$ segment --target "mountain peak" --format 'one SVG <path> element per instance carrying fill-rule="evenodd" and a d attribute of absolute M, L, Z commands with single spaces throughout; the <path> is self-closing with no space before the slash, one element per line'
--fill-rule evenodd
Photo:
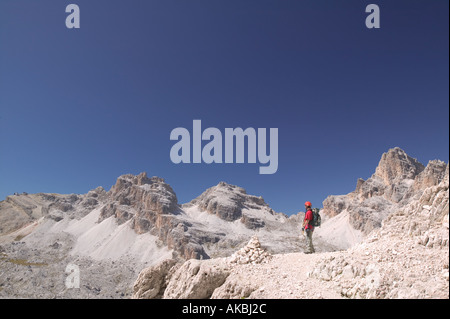
<path fill-rule="evenodd" d="M 376 169 L 374 176 L 378 177 L 382 179 L 386 185 L 390 185 L 394 180 L 401 179 L 413 179 L 425 169 L 425 166 L 416 159 L 409 156 L 405 151 L 398 147 L 390 149 L 385 154 L 384 152 Z"/>
<path fill-rule="evenodd" d="M 430 161 L 426 167 L 415 159 L 409 156 L 402 149 L 395 147 L 382 155 L 375 173 L 368 180 L 358 179 L 355 191 L 346 195 L 332 196 L 328 196 L 323 203 L 324 213 L 329 216 L 334 217 L 344 212 L 345 214 L 341 216 L 341 221 L 346 215 L 352 228 L 359 231 L 365 236 L 374 229 L 381 227 L 381 223 L 388 214 L 404 206 L 413 198 L 420 195 L 426 188 L 437 185 L 445 178 L 445 173 L 447 166 L 444 162 L 437 160 Z M 356 237 L 352 235 L 349 239 L 348 243 L 353 244 Z M 336 232 L 331 231 L 329 236 L 336 236 Z"/>
<path fill-rule="evenodd" d="M 257 208 L 268 207 L 261 196 L 257 196 L 249 195 L 244 188 L 226 183 L 222 181 L 215 186 L 209 188 L 196 198 L 189 203 L 191 205 L 197 205 L 201 211 L 207 211 L 227 221 L 233 221 L 242 217 L 242 208 Z"/>
<path fill-rule="evenodd" d="M 163 178 L 155 176 L 149 178 L 146 172 L 141 172 L 141 173 L 137 175 L 131 174 L 126 174 L 122 175 L 117 178 L 116 185 L 121 183 L 128 184 L 138 185 L 139 186 L 147 184 L 160 183 L 165 183 L 165 181 Z"/>
<path fill-rule="evenodd" d="M 247 194 L 246 190 L 244 188 L 234 185 L 228 183 L 223 181 L 222 181 L 217 184 L 217 185 L 212 187 L 212 188 L 219 189 L 222 191 L 229 192 L 236 192 L 244 194 Z"/>
<path fill-rule="evenodd" d="M 143 172 L 137 175 L 129 174 L 122 175 L 118 177 L 115 185 L 113 185 L 108 193 L 111 202 L 102 209 L 101 219 L 104 219 L 112 215 L 119 216 L 123 215 L 122 222 L 133 217 L 125 206 L 133 208 L 139 212 L 152 212 L 155 214 L 175 214 L 178 210 L 178 202 L 176 194 L 169 184 L 165 183 L 164 179 L 157 177 L 148 178 L 147 173 Z M 143 232 L 147 230 L 146 226 L 137 232 Z"/>

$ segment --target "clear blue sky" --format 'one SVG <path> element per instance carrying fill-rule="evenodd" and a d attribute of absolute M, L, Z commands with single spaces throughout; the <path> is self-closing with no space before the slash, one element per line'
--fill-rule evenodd
<path fill-rule="evenodd" d="M 274 210 L 290 214 L 303 210 L 303 204 L 307 199 L 320 208 L 327 195 L 347 193 L 355 189 L 357 177 L 368 178 L 374 171 L 382 153 L 397 145 L 424 164 L 433 159 L 449 160 L 449 2 L 445 0 L 402 1 L 320 0 L 135 0 L 129 1 L 95 0 L 1 0 L 0 5 L 0 200 L 15 192 L 84 193 L 100 185 L 109 190 L 119 175 L 143 172 L 162 177 L 175 189 L 180 203 L 186 202 L 220 181 L 242 186 L 251 194 L 262 195 Z M 201 119 L 203 127 L 279 128 L 279 168 L 275 175 L 258 175 L 258 164 L 172 164 L 168 153 L 174 142 L 169 139 L 170 131 L 177 127 L 192 128 L 192 119 Z M 365 28 L 365 6 L 370 3 L 377 3 L 381 10 L 381 29 Z M 67 29 L 65 7 L 71 3 L 79 4 L 81 12 L 81 29 Z"/>

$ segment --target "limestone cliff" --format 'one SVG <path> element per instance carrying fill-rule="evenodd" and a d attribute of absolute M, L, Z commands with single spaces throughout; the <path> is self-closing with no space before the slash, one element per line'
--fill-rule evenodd
<path fill-rule="evenodd" d="M 424 189 L 439 184 L 443 179 L 447 164 L 441 161 L 436 160 L 430 161 L 426 167 L 415 159 L 409 156 L 400 148 L 396 147 L 383 154 L 374 173 L 368 180 L 358 179 L 355 191 L 345 195 L 333 196 L 328 196 L 323 203 L 323 213 L 330 217 L 334 217 L 341 213 L 345 213 L 349 215 L 348 219 L 352 227 L 356 230 L 362 231 L 366 235 L 373 230 L 380 227 L 383 220 L 390 213 L 406 205 L 410 200 L 419 196 Z"/>

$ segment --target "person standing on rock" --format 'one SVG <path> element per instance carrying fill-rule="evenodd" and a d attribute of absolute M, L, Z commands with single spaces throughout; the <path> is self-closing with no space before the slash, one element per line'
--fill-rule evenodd
<path fill-rule="evenodd" d="M 306 233 L 306 243 L 307 245 L 305 253 L 308 254 L 314 253 L 315 251 L 312 240 L 312 235 L 314 230 L 314 226 L 312 225 L 313 221 L 313 214 L 311 206 L 312 206 L 311 202 L 307 201 L 306 203 L 305 201 L 305 216 L 302 227 L 302 232 Z"/>

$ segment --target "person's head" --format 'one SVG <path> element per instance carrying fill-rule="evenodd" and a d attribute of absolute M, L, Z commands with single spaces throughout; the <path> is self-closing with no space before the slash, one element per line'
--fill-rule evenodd
<path fill-rule="evenodd" d="M 306 209 L 311 208 L 312 205 L 311 202 L 307 201 L 306 203 L 305 201 L 305 207 Z"/>

